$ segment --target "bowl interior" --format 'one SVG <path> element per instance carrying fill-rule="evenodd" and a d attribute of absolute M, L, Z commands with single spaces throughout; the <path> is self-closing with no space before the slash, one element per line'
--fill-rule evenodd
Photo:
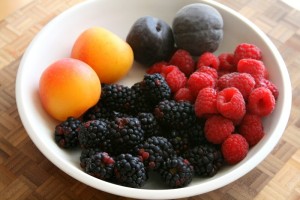
<path fill-rule="evenodd" d="M 148 0 L 144 1 L 134 0 L 129 0 L 125 3 L 121 0 L 110 1 L 106 0 L 92 0 L 83 2 L 61 14 L 44 27 L 31 43 L 23 57 L 18 72 L 16 86 L 16 95 L 19 112 L 24 126 L 34 143 L 47 158 L 66 173 L 84 183 L 101 190 L 123 196 L 145 199 L 151 197 L 152 199 L 179 198 L 191 196 L 207 192 L 223 186 L 239 178 L 251 170 L 267 156 L 278 142 L 286 126 L 290 111 L 291 103 L 291 90 L 289 77 L 284 62 L 272 42 L 252 23 L 232 10 L 218 3 L 210 1 L 182 0 Z M 49 117 L 42 108 L 38 94 L 38 85 L 41 74 L 45 68 L 58 59 L 65 57 L 69 57 L 73 43 L 82 31 L 92 26 L 103 26 L 125 39 L 132 24 L 141 16 L 150 15 L 163 19 L 171 25 L 176 12 L 186 4 L 203 2 L 214 6 L 221 14 L 224 20 L 224 38 L 219 48 L 215 53 L 217 55 L 223 52 L 232 52 L 237 44 L 244 42 L 256 44 L 262 50 L 265 64 L 270 73 L 270 78 L 278 87 L 280 93 L 275 111 L 264 120 L 265 136 L 259 144 L 252 148 L 246 158 L 235 166 L 225 167 L 213 177 L 207 179 L 195 178 L 188 187 L 177 189 L 167 189 L 156 181 L 157 177 L 152 176 L 143 189 L 137 189 L 120 186 L 99 180 L 84 173 L 79 166 L 80 151 L 73 152 L 61 149 L 54 143 L 53 132 L 55 126 L 58 122 Z M 135 62 L 133 68 L 129 73 L 120 83 L 128 85 L 141 80 L 145 69 Z"/>

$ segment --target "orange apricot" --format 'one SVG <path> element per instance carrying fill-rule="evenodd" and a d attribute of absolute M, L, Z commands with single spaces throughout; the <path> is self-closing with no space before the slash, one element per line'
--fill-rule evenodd
<path fill-rule="evenodd" d="M 63 121 L 70 117 L 78 118 L 87 110 L 98 102 L 101 92 L 101 84 L 99 78 L 94 70 L 88 65 L 80 60 L 69 58 L 63 58 L 53 63 L 44 70 L 40 78 L 39 85 L 39 94 L 42 105 L 48 114 L 59 121 Z"/>
<path fill-rule="evenodd" d="M 125 41 L 115 34 L 108 30 L 104 28 L 98 27 L 89 28 L 79 35 L 74 44 L 72 49 L 71 56 L 73 58 L 81 60 L 91 66 L 96 72 L 100 79 L 102 83 L 112 83 L 116 82 L 126 75 L 131 68 L 134 58 L 132 48 Z"/>

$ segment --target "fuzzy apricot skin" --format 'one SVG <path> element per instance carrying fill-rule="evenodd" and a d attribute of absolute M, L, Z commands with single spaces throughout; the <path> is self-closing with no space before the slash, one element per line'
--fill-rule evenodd
<path fill-rule="evenodd" d="M 73 117 L 78 118 L 91 107 L 97 103 L 101 94 L 101 83 L 95 71 L 88 65 L 82 61 L 70 58 L 64 58 L 53 63 L 44 70 L 40 78 L 39 85 L 39 94 L 42 105 L 48 114 L 57 120 L 62 121 L 66 120 L 69 117 Z"/>
<path fill-rule="evenodd" d="M 82 32 L 76 40 L 72 48 L 71 57 L 82 61 L 86 63 L 92 67 L 96 72 L 100 79 L 102 83 L 106 83 L 108 84 L 116 82 L 123 78 L 128 72 L 131 68 L 133 63 L 134 58 L 133 51 L 129 44 L 115 34 L 104 28 L 100 27 L 91 27 Z"/>

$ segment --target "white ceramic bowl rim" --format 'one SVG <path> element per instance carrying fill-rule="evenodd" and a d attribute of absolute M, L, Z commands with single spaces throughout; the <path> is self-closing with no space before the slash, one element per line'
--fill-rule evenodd
<path fill-rule="evenodd" d="M 66 173 L 78 180 L 88 185 L 106 192 L 122 196 L 143 199 L 167 199 L 188 197 L 211 191 L 224 186 L 236 180 L 246 174 L 261 162 L 272 150 L 278 142 L 282 135 L 287 124 L 291 107 L 291 88 L 290 81 L 286 66 L 280 54 L 275 46 L 271 41 L 258 27 L 235 11 L 217 2 L 206 0 L 194 2 L 203 2 L 213 6 L 219 10 L 223 10 L 239 18 L 256 32 L 264 41 L 273 53 L 279 66 L 281 66 L 280 71 L 282 74 L 284 93 L 279 95 L 284 97 L 283 101 L 282 114 L 278 120 L 281 122 L 274 129 L 276 133 L 273 134 L 272 139 L 267 141 L 261 148 L 259 152 L 260 156 L 252 156 L 244 162 L 242 162 L 230 168 L 227 173 L 222 174 L 202 185 L 202 183 L 183 188 L 175 189 L 156 190 L 150 189 L 138 189 L 125 187 L 99 180 L 86 174 L 73 165 L 69 162 L 57 156 L 55 156 L 53 151 L 43 144 L 42 138 L 36 136 L 36 131 L 31 123 L 29 114 L 26 110 L 26 103 L 22 98 L 22 84 L 24 80 L 23 73 L 26 70 L 24 66 L 27 60 L 27 57 L 31 50 L 42 35 L 51 28 L 60 17 L 65 17 L 87 5 L 92 4 L 100 0 L 89 0 L 81 3 L 67 10 L 47 24 L 37 35 L 26 50 L 19 67 L 16 84 L 16 99 L 20 117 L 25 128 L 33 142 L 38 148 L 49 160 Z"/>

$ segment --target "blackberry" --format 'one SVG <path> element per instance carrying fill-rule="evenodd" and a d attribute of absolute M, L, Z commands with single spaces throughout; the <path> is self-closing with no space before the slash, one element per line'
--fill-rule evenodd
<path fill-rule="evenodd" d="M 161 101 L 166 99 L 170 99 L 171 97 L 171 90 L 164 78 L 161 74 L 156 73 L 154 74 L 148 74 L 144 75 L 144 78 L 142 82 L 142 85 L 147 98 L 150 100 L 152 105 L 155 105 Z"/>
<path fill-rule="evenodd" d="M 175 150 L 177 155 L 181 155 L 182 154 L 187 150 L 189 149 L 190 143 L 189 138 L 187 134 L 182 134 L 181 132 L 183 131 L 173 130 L 168 134 L 168 139 L 172 145 L 174 149 Z"/>
<path fill-rule="evenodd" d="M 103 151 L 99 148 L 88 148 L 86 149 L 82 149 L 80 157 L 80 164 L 81 168 L 85 169 L 84 168 L 86 167 L 86 163 L 87 159 L 88 159 L 92 158 L 90 157 L 98 153 L 102 152 Z"/>
<path fill-rule="evenodd" d="M 114 165 L 115 161 L 114 160 L 108 153 L 104 152 L 97 152 L 97 153 L 93 155 L 86 159 L 85 163 L 86 163 L 84 170 L 86 173 L 97 178 L 104 180 L 111 180 L 113 176 L 114 172 Z"/>
<path fill-rule="evenodd" d="M 215 175 L 221 167 L 223 164 L 223 157 L 221 151 L 215 146 L 211 144 L 202 144 L 204 145 L 199 145 L 193 148 L 188 150 L 184 155 L 185 158 L 188 159 L 193 166 L 195 171 L 195 174 L 202 177 L 211 177 Z"/>
<path fill-rule="evenodd" d="M 144 141 L 144 143 L 140 144 L 134 148 L 134 151 L 139 157 L 143 162 L 147 170 L 155 170 L 159 168 L 162 165 L 163 161 L 170 157 L 175 155 L 176 153 L 173 148 L 172 144 L 165 138 L 160 136 L 152 136 Z"/>
<path fill-rule="evenodd" d="M 141 126 L 144 131 L 144 134 L 145 138 L 149 138 L 148 137 L 161 135 L 162 130 L 153 114 L 151 113 L 139 113 L 138 116 L 137 116 L 141 123 Z"/>
<path fill-rule="evenodd" d="M 107 106 L 103 106 L 103 104 L 100 100 L 96 105 L 92 107 L 85 113 L 84 112 L 83 119 L 84 121 L 97 120 L 102 120 L 104 119 L 109 120 L 113 118 L 114 116 L 114 112 L 106 107 Z"/>
<path fill-rule="evenodd" d="M 160 168 L 159 173 L 164 183 L 172 188 L 180 188 L 186 186 L 192 181 L 194 173 L 193 167 L 189 162 L 188 160 L 181 157 L 172 157 L 165 161 L 162 167 Z"/>
<path fill-rule="evenodd" d="M 196 121 L 196 116 L 195 114 L 193 105 L 191 103 L 184 101 L 177 102 L 174 100 L 163 100 L 165 101 L 161 101 L 155 108 L 154 111 L 154 115 L 159 123 L 163 126 L 167 128 L 178 129 L 186 129 L 192 126 Z"/>
<path fill-rule="evenodd" d="M 139 188 L 143 186 L 148 178 L 145 168 L 143 164 L 138 157 L 136 157 L 130 154 L 121 154 L 116 157 L 115 162 L 114 173 L 116 181 L 118 184 L 126 186 L 135 188 Z"/>
<path fill-rule="evenodd" d="M 141 112 L 152 112 L 153 110 L 153 105 L 150 103 L 148 98 L 147 97 L 146 93 L 143 88 L 143 83 L 141 82 L 136 82 L 131 88 L 134 95 L 133 96 L 134 108 L 134 113 L 137 114 Z"/>
<path fill-rule="evenodd" d="M 63 122 L 62 122 L 55 127 L 54 136 L 55 141 L 60 147 L 65 148 L 73 148 L 77 147 L 79 143 L 78 138 L 78 127 L 80 126 L 81 122 L 81 120 L 73 118 L 74 117 L 69 117 L 68 119 Z"/>
<path fill-rule="evenodd" d="M 131 113 L 134 107 L 133 96 L 133 94 L 132 89 L 126 86 L 118 84 L 111 84 L 107 85 L 104 85 L 102 89 L 100 102 L 101 101 L 105 107 L 113 111 L 115 111 L 123 113 Z"/>
<path fill-rule="evenodd" d="M 137 117 L 132 117 L 116 117 L 114 121 L 111 122 L 109 126 L 110 138 L 113 146 L 114 152 L 114 154 L 126 153 L 139 143 L 143 142 L 144 138 L 144 132 L 142 128 L 141 129 L 141 124 Z"/>
<path fill-rule="evenodd" d="M 111 144 L 109 135 L 108 128 L 106 121 L 102 120 L 89 120 L 91 121 L 84 122 L 79 128 L 79 130 L 78 137 L 81 148 L 99 148 L 103 151 L 111 152 Z"/>

